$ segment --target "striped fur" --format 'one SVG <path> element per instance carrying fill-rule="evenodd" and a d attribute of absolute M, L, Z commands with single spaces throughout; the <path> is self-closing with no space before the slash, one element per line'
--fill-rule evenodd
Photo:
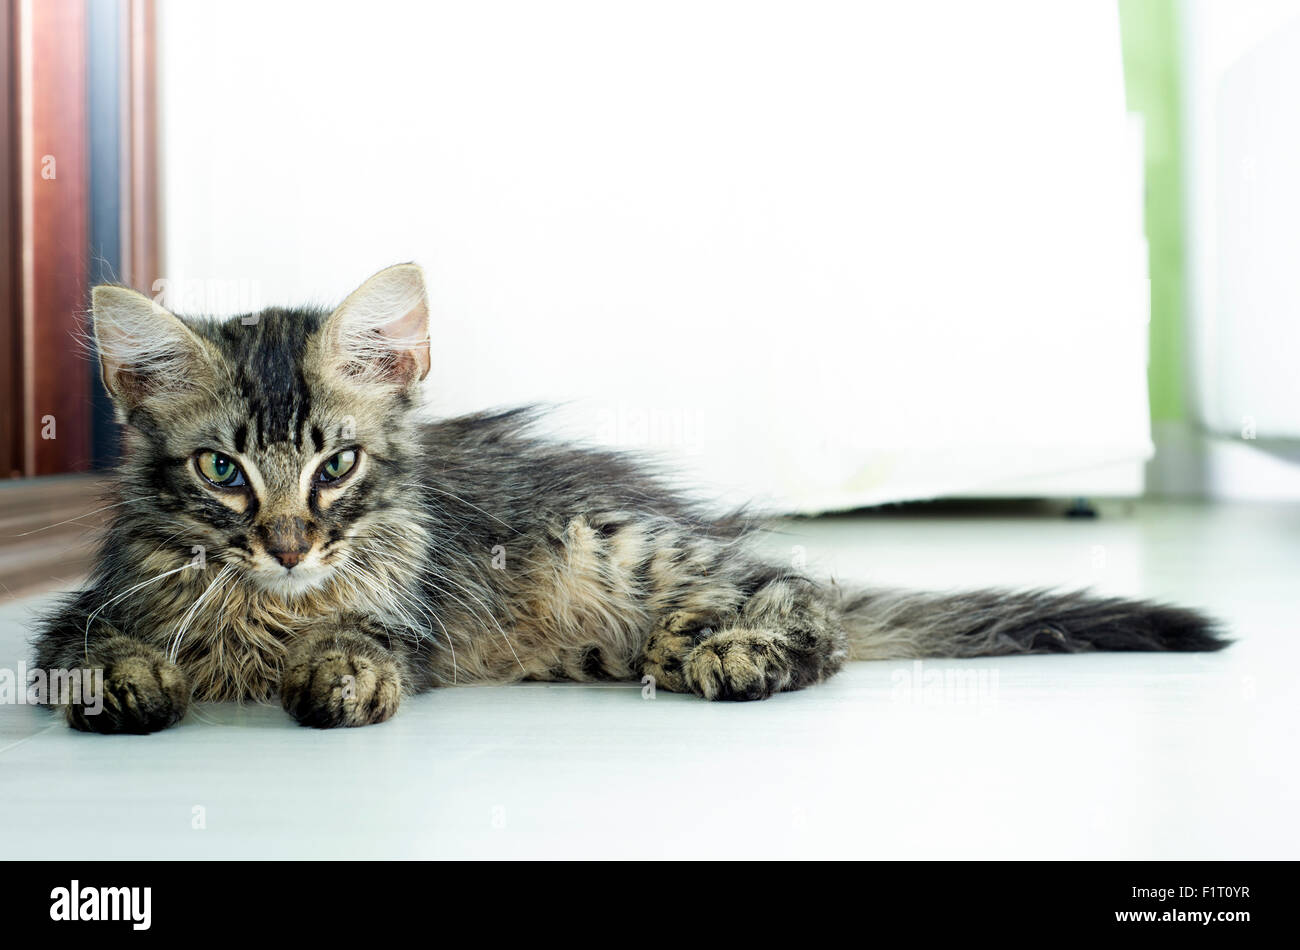
<path fill-rule="evenodd" d="M 108 691 L 105 711 L 94 718 L 73 703 L 60 703 L 71 725 L 94 732 L 153 731 L 178 721 L 191 700 L 274 698 L 300 723 L 321 727 L 381 722 L 394 714 L 404 696 L 434 687 L 531 679 L 589 681 L 651 677 L 659 688 L 715 699 L 755 699 L 821 682 L 849 660 L 1099 650 L 1211 650 L 1223 645 L 1207 618 L 1186 609 L 1075 594 L 995 592 L 931 595 L 892 591 L 850 591 L 768 563 L 754 553 L 757 524 L 742 515 L 718 517 L 685 500 L 648 467 L 626 454 L 556 444 L 531 433 L 532 410 L 517 409 L 418 423 L 419 380 L 428 367 L 426 314 L 418 271 L 408 265 L 379 275 L 334 312 L 276 309 L 222 323 L 174 317 L 117 289 L 96 294 L 105 377 L 126 427 L 128 451 L 110 490 L 115 514 L 90 583 L 51 614 L 37 635 L 37 664 L 44 668 L 104 668 Z M 205 484 L 193 461 L 201 450 L 219 450 L 246 469 L 248 484 L 236 490 Z M 337 484 L 318 480 L 321 461 L 350 445 L 360 454 L 355 471 Z M 302 549 L 302 564 L 285 568 L 274 559 L 287 538 Z M 141 333 L 165 336 L 164 363 L 154 368 Z"/>

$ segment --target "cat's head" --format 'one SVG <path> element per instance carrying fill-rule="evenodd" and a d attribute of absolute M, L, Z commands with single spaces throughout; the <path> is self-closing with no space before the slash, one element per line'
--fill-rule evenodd
<path fill-rule="evenodd" d="M 115 286 L 98 286 L 93 293 L 94 332 L 104 384 L 128 429 L 122 471 L 130 524 L 157 542 L 166 534 L 180 556 L 189 557 L 192 544 L 266 591 L 292 596 L 323 586 L 339 571 L 364 571 L 367 553 L 391 548 L 393 534 L 400 531 L 412 490 L 411 459 L 416 449 L 409 418 L 430 365 L 427 298 L 420 267 L 403 263 L 375 274 L 334 310 L 271 309 L 222 321 L 177 317 L 141 293 Z"/>

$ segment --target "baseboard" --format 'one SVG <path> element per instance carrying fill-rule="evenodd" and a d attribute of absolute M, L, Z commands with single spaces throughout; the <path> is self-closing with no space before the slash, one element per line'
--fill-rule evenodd
<path fill-rule="evenodd" d="M 1147 491 L 1149 495 L 1163 497 L 1191 497 L 1241 501 L 1300 501 L 1300 441 L 1251 439 L 1244 436 L 1236 438 L 1207 433 L 1190 422 L 1153 422 L 1152 433 L 1157 452 L 1147 466 Z"/>
<path fill-rule="evenodd" d="M 978 490 L 960 493 L 953 497 L 988 498 L 1070 498 L 1080 496 L 1092 498 L 1138 498 L 1144 492 L 1144 468 L 1142 460 L 1130 460 L 1083 468 L 1067 472 L 1010 479 L 983 486 Z"/>

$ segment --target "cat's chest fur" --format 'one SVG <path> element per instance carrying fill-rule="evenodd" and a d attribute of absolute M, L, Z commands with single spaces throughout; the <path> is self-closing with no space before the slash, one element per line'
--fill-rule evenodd
<path fill-rule="evenodd" d="M 190 615 L 182 615 L 158 626 L 153 639 L 175 659 L 191 680 L 194 698 L 201 701 L 247 700 L 266 701 L 276 693 L 289 646 L 298 635 L 325 621 L 370 605 L 359 605 L 330 587 L 288 602 L 239 582 L 203 604 Z"/>

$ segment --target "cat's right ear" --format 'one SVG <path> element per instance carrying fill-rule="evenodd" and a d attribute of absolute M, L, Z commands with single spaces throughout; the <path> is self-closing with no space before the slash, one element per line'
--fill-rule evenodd
<path fill-rule="evenodd" d="M 195 335 L 182 321 L 148 297 L 128 288 L 112 285 L 94 287 L 92 294 L 94 335 L 104 386 L 119 407 L 126 412 L 149 399 L 192 389 L 201 382 L 201 372 L 206 363 L 203 346 Z"/>

